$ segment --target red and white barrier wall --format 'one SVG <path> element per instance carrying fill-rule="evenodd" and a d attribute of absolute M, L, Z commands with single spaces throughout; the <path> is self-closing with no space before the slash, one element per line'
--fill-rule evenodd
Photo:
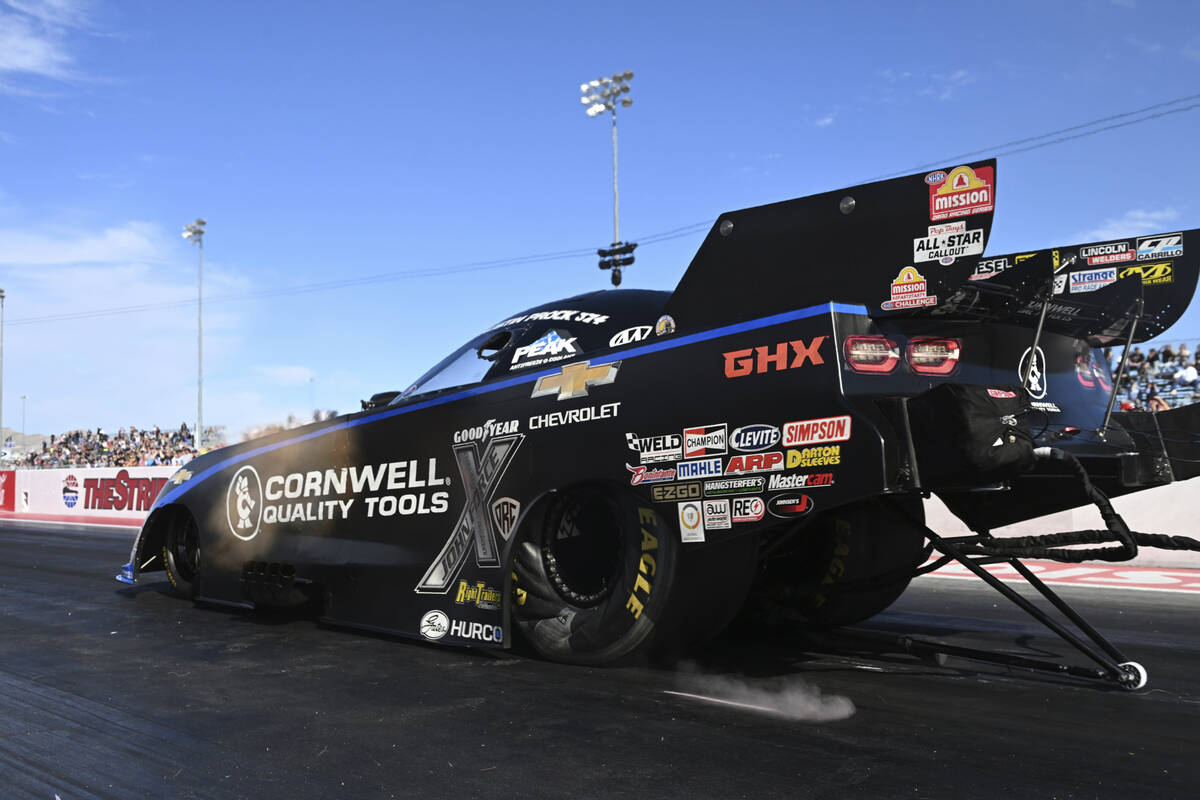
<path fill-rule="evenodd" d="M 75 468 L 44 470 L 0 470 L 0 520 L 5 518 L 44 522 L 140 526 L 161 488 L 178 467 L 158 467 L 92 468 Z"/>

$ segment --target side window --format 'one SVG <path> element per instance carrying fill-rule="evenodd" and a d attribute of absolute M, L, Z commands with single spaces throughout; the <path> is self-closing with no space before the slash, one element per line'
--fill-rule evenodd
<path fill-rule="evenodd" d="M 505 330 L 484 334 L 456 351 L 430 370 L 405 391 L 397 400 L 405 399 L 415 394 L 433 392 L 454 387 L 471 385 L 482 381 L 496 362 L 510 347 L 513 337 L 513 331 Z"/>

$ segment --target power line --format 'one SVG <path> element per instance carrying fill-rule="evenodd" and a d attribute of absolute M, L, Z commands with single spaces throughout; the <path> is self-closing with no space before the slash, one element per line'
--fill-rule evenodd
<path fill-rule="evenodd" d="M 976 155 L 990 153 L 1000 156 L 1018 154 L 1199 108 L 1200 103 L 1174 108 L 1167 107 L 1192 100 L 1200 100 L 1198 94 L 1186 96 L 1071 126 L 1035 136 L 1015 140 L 991 147 L 958 154 L 906 170 L 871 178 L 867 182 L 905 175 L 963 160 Z M 388 272 L 354 278 L 208 297 L 209 303 L 286 296 L 417 278 L 456 274 L 593 256 L 596 248 L 570 250 L 447 266 Z M 87 319 L 178 307 L 190 306 L 193 301 L 189 299 L 21 318 L 8 321 L 6 325 L 13 326 Z M 640 245 L 654 244 L 693 235 L 712 226 L 714 220 L 710 219 L 640 238 Z M 1130 120 L 1126 118 L 1163 108 L 1167 110 Z M 1092 126 L 1119 119 L 1126 121 L 1096 128 Z M 1038 142 L 1026 147 L 1015 146 Z"/>

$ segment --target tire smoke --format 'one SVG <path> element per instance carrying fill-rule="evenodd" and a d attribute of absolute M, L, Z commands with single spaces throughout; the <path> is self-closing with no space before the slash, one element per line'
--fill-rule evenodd
<path fill-rule="evenodd" d="M 841 695 L 825 694 L 816 686 L 793 675 L 760 680 L 747 680 L 708 675 L 688 675 L 681 681 L 680 690 L 666 693 L 715 704 L 740 708 L 754 712 L 770 714 L 797 721 L 824 722 L 847 719 L 855 713 L 855 706 L 849 698 Z"/>

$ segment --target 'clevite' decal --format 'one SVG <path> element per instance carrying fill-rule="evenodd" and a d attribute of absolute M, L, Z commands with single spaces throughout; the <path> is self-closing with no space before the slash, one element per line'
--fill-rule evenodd
<path fill-rule="evenodd" d="M 499 483 L 524 438 L 523 433 L 491 438 L 481 456 L 476 441 L 454 445 L 453 449 L 462 479 L 465 496 L 464 507 L 448 540 L 415 589 L 419 593 L 445 593 L 456 578 L 464 563 L 473 540 L 476 552 L 476 564 L 480 567 L 496 567 L 500 565 L 499 552 L 492 529 L 492 519 L 488 512 L 488 501 Z"/>

